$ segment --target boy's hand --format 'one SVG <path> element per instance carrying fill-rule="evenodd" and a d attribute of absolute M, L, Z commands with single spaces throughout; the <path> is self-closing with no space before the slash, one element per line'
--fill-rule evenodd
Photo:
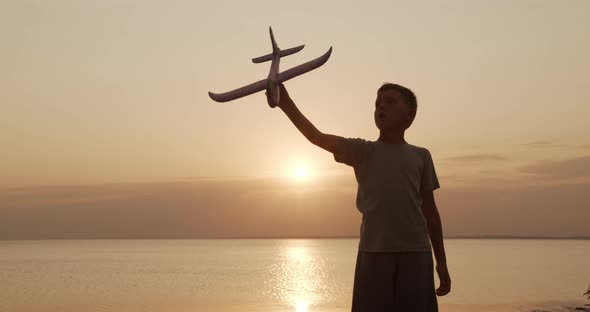
<path fill-rule="evenodd" d="M 440 284 L 439 288 L 435 291 L 436 295 L 441 296 L 443 296 L 449 293 L 451 289 L 451 281 L 450 277 L 446 263 L 442 263 L 444 264 L 437 264 L 436 266 L 436 270 L 438 274 L 440 282 Z"/>
<path fill-rule="evenodd" d="M 279 83 L 280 100 L 277 106 L 281 108 L 283 108 L 288 105 L 293 103 L 284 85 L 281 83 L 280 85 Z M 270 101 L 270 96 L 266 90 L 265 94 L 267 98 L 267 101 Z"/>

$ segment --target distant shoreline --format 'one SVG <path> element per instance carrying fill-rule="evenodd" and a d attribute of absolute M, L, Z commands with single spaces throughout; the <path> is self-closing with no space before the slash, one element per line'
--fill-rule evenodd
<path fill-rule="evenodd" d="M 50 240 L 227 240 L 250 239 L 270 240 L 271 239 L 358 239 L 358 236 L 313 236 L 271 237 L 254 236 L 250 237 L 66 237 L 44 238 L 0 238 L 0 241 Z M 443 238 L 448 239 L 504 239 L 508 240 L 512 239 L 527 240 L 590 240 L 590 236 L 555 237 L 553 236 L 518 236 L 496 235 L 487 235 L 483 236 L 447 236 Z"/>

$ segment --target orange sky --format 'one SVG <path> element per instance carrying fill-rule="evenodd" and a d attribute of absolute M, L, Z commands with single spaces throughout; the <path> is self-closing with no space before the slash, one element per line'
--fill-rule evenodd
<path fill-rule="evenodd" d="M 430 149 L 442 187 L 436 193 L 446 232 L 456 235 L 590 235 L 579 220 L 588 220 L 590 181 L 589 99 L 590 42 L 587 38 L 589 1 L 454 1 L 450 3 L 377 1 L 349 4 L 338 1 L 161 2 L 151 1 L 68 1 L 34 2 L 10 1 L 0 4 L 0 36 L 3 40 L 0 55 L 0 147 L 0 238 L 25 235 L 51 236 L 66 228 L 62 220 L 92 221 L 95 214 L 101 215 L 93 233 L 145 233 L 155 227 L 172 236 L 179 216 L 195 216 L 185 230 L 192 235 L 254 235 L 247 230 L 256 219 L 276 222 L 255 235 L 356 235 L 360 218 L 354 207 L 354 182 L 351 169 L 334 162 L 332 156 L 307 142 L 280 111 L 268 108 L 262 93 L 221 105 L 208 99 L 207 91 L 224 92 L 267 76 L 268 64 L 252 64 L 249 59 L 271 52 L 267 29 L 272 25 L 280 48 L 306 44 L 306 49 L 281 61 L 283 70 L 317 57 L 333 45 L 333 56 L 323 67 L 285 84 L 302 111 L 324 132 L 376 140 L 378 133 L 371 116 L 376 89 L 385 81 L 400 83 L 416 91 L 419 105 L 416 120 L 405 136 L 408 142 Z M 273 215 L 286 204 L 279 193 L 264 194 L 277 183 L 301 197 L 301 205 Z M 307 211 L 318 227 L 307 229 L 282 217 Z M 238 218 L 230 227 L 212 226 L 224 217 L 206 214 L 213 207 L 223 207 L 227 218 Z M 306 181 L 293 181 L 292 172 L 298 166 L 305 166 L 311 175 Z M 130 218 L 127 222 L 111 224 L 120 211 Z M 336 217 L 343 226 L 321 226 Z M 132 215 L 147 223 L 132 225 Z M 246 202 L 239 197 L 232 194 L 250 194 Z M 301 192 L 302 185 L 316 190 Z M 197 196 L 207 189 L 207 198 Z"/>

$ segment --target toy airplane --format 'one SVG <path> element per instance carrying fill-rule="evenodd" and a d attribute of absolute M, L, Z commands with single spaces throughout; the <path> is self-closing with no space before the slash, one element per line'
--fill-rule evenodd
<path fill-rule="evenodd" d="M 308 62 L 292 68 L 279 74 L 279 65 L 281 57 L 293 54 L 303 49 L 304 45 L 282 50 L 278 47 L 271 28 L 269 26 L 269 30 L 272 44 L 273 53 L 251 59 L 255 63 L 259 63 L 271 60 L 271 64 L 269 74 L 267 78 L 232 91 L 217 94 L 210 92 L 208 93 L 211 99 L 218 102 L 225 102 L 240 98 L 266 89 L 268 96 L 268 104 L 272 107 L 277 106 L 280 100 L 280 95 L 279 86 L 281 83 L 319 67 L 325 63 L 329 58 L 332 51 L 332 47 L 323 55 L 315 59 Z"/>

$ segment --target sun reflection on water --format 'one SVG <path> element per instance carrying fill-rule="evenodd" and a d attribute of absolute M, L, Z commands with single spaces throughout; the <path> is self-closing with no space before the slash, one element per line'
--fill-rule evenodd
<path fill-rule="evenodd" d="M 308 305 L 307 301 L 303 300 L 296 302 L 296 312 L 307 312 L 307 305 Z"/>
<path fill-rule="evenodd" d="M 305 240 L 289 240 L 282 248 L 277 262 L 271 266 L 269 280 L 267 281 L 270 288 L 270 294 L 281 302 L 281 303 L 290 307 L 296 312 L 309 312 L 311 307 L 326 302 L 329 298 L 329 289 L 326 283 L 327 270 L 325 260 L 313 253 L 313 248 L 309 247 L 309 241 Z"/>

